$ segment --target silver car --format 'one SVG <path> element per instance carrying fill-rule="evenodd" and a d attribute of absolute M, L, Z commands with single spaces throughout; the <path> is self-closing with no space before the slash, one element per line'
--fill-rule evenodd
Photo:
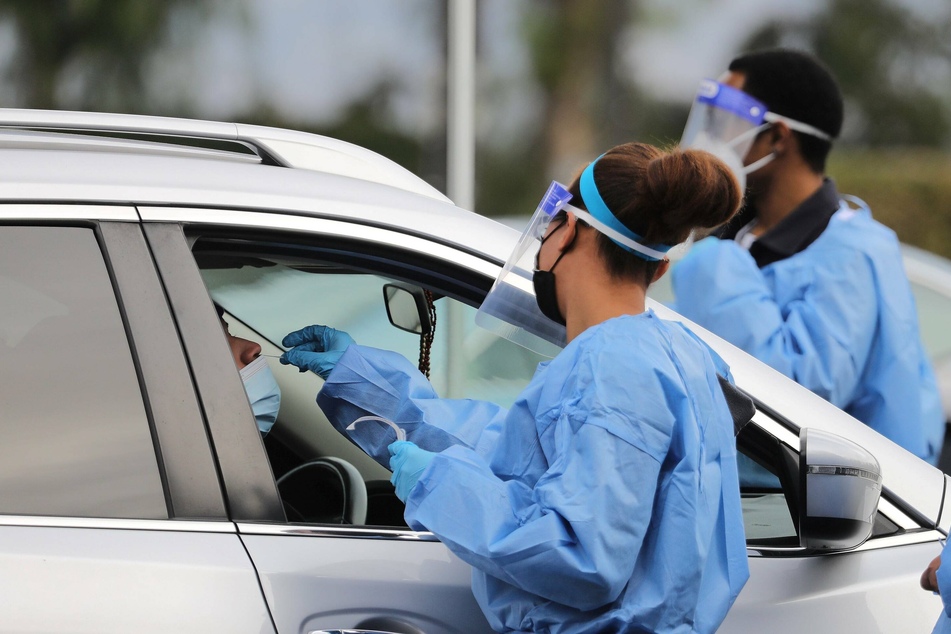
<path fill-rule="evenodd" d="M 104 114 L 0 110 L 0 422 L 5 437 L 0 450 L 0 632 L 326 632 L 357 629 L 409 634 L 489 631 L 469 589 L 470 569 L 429 533 L 408 530 L 385 470 L 334 431 L 314 401 L 320 378 L 277 363 L 282 335 L 313 322 L 346 329 L 360 342 L 419 356 L 429 291 L 436 313 L 430 377 L 440 394 L 512 402 L 540 358 L 472 326 L 474 313 L 517 238 L 518 231 L 463 210 L 414 175 L 368 151 L 333 139 L 245 125 Z M 696 331 L 729 362 L 738 386 L 755 402 L 755 413 L 736 438 L 740 452 L 755 476 L 743 483 L 743 504 L 751 577 L 723 625 L 723 632 L 925 632 L 939 615 L 940 599 L 918 588 L 918 578 L 951 526 L 946 476 L 812 394 L 700 328 Z M 212 300 L 220 304 L 232 333 L 259 342 L 284 394 L 276 426 L 265 438 L 260 435 Z M 417 312 L 415 326 L 400 317 L 399 300 Z M 655 311 L 672 320 L 681 317 L 655 303 Z"/>

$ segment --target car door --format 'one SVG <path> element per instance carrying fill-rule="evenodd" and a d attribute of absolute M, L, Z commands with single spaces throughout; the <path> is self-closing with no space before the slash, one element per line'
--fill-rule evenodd
<path fill-rule="evenodd" d="M 0 206 L 0 420 L 4 441 L 0 445 L 0 632 L 44 631 L 125 632 L 266 632 L 274 631 L 254 571 L 232 523 L 228 522 L 207 435 L 172 319 L 134 209 L 126 207 L 7 204 Z"/>
<path fill-rule="evenodd" d="M 452 257 L 475 261 L 473 256 L 445 248 L 446 258 L 433 258 L 438 245 L 394 232 L 355 227 L 349 223 L 236 212 L 140 208 L 149 242 L 170 299 L 202 401 L 208 414 L 208 422 L 225 485 L 229 509 L 256 570 L 279 632 L 361 629 L 428 634 L 490 631 L 470 591 L 471 570 L 429 533 L 410 531 L 402 521 L 402 510 L 386 511 L 398 503 L 388 482 L 389 474 L 330 427 L 313 401 L 321 382 L 315 375 L 276 364 L 277 344 L 291 326 L 281 326 L 266 336 L 255 328 L 271 329 L 256 322 L 255 312 L 279 321 L 294 309 L 315 322 L 332 310 L 348 315 L 347 322 L 336 326 L 354 328 L 383 312 L 382 278 L 417 282 L 457 294 L 473 294 L 472 273 L 458 275 Z M 281 412 L 267 442 L 282 436 L 286 451 L 310 454 L 296 459 L 330 455 L 356 465 L 370 490 L 369 523 L 357 526 L 286 520 L 274 481 L 282 468 L 274 451 L 271 460 L 252 418 L 237 372 L 233 368 L 206 285 L 220 270 L 235 271 L 234 279 L 219 282 L 211 294 L 228 311 L 229 327 L 235 333 L 234 313 L 244 318 L 245 334 L 261 344 L 282 387 Z M 285 284 L 275 270 L 294 279 L 302 277 L 317 280 L 319 286 L 275 296 L 263 291 Z M 221 295 L 219 286 L 230 286 L 251 298 L 240 311 L 231 296 Z M 403 349 L 418 350 L 419 337 L 401 332 Z M 368 325 L 356 336 L 371 338 L 382 329 Z M 317 438 L 306 448 L 302 440 L 316 429 Z M 373 301 L 359 291 L 372 288 Z M 248 424 L 233 424 L 241 414 Z M 318 315 L 305 310 L 313 304 Z M 180 226 L 169 221 L 186 219 Z M 386 331 L 398 332 L 387 323 Z"/>

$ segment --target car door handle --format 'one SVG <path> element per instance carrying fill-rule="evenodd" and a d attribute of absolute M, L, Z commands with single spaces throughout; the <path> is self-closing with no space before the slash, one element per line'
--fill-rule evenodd
<path fill-rule="evenodd" d="M 369 618 L 357 623 L 355 627 L 349 628 L 321 630 L 311 630 L 307 634 L 425 634 L 425 632 L 417 627 L 398 618 L 377 616 Z"/>
<path fill-rule="evenodd" d="M 348 629 L 336 629 L 332 630 L 316 630 L 308 632 L 308 634 L 393 634 L 395 633 L 376 630 Z"/>

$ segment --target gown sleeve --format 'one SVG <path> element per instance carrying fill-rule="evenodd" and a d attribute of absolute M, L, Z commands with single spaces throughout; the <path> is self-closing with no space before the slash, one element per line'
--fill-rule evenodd
<path fill-rule="evenodd" d="M 842 258 L 831 252 L 813 260 L 810 266 L 794 269 L 783 282 L 780 297 L 770 288 L 768 269 L 760 270 L 750 254 L 731 241 L 707 238 L 696 245 L 672 272 L 677 310 L 686 317 L 721 336 L 841 408 L 848 404 L 860 380 L 874 333 L 877 309 L 872 268 L 861 256 Z"/>
<path fill-rule="evenodd" d="M 396 438 L 393 430 L 387 425 L 372 421 L 358 424 L 352 431 L 345 430 L 355 420 L 364 416 L 378 416 L 394 422 L 406 431 L 408 440 L 429 451 L 437 452 L 458 444 L 483 453 L 491 447 L 507 410 L 489 402 L 465 399 L 440 399 L 427 378 L 403 356 L 397 353 L 354 344 L 348 348 L 326 380 L 317 397 L 317 402 L 334 427 L 381 464 L 388 467 L 390 457 L 387 448 Z"/>

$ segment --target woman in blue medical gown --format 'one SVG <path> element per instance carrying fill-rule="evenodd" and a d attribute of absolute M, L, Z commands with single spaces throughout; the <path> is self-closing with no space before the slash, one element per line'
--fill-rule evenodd
<path fill-rule="evenodd" d="M 646 288 L 669 268 L 664 253 L 696 229 L 712 228 L 728 220 L 740 206 L 740 188 L 726 166 L 706 152 L 659 149 L 634 143 L 617 146 L 589 165 L 568 189 L 553 182 L 510 262 L 535 253 L 533 312 L 564 326 L 565 347 L 553 360 L 540 364 L 530 384 L 509 410 L 485 402 L 440 399 L 424 377 L 401 355 L 357 345 L 344 332 L 314 325 L 288 335 L 283 361 L 326 377 L 317 402 L 340 431 L 362 416 L 382 417 L 402 427 L 408 440 L 393 442 L 393 431 L 381 424 L 358 425 L 346 433 L 370 454 L 391 467 L 397 494 L 406 502 L 405 519 L 411 528 L 430 531 L 473 568 L 473 592 L 490 623 L 499 632 L 711 632 L 716 630 L 748 577 L 732 422 L 716 373 L 729 374 L 722 361 L 681 324 L 662 320 L 645 307 Z M 505 285 L 501 277 L 487 300 Z"/>

